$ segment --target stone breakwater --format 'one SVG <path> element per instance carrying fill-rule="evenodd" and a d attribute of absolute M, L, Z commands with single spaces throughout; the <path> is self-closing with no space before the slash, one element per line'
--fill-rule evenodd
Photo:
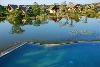
<path fill-rule="evenodd" d="M 1 52 L 0 53 L 0 57 L 1 57 L 9 53 L 22 46 L 26 44 L 28 42 L 23 42 L 25 43 L 21 43 L 17 45 L 11 47 Z"/>

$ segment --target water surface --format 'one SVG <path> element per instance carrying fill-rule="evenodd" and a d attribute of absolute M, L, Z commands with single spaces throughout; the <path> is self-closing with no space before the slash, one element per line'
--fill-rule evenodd
<path fill-rule="evenodd" d="M 15 43 L 15 42 L 27 40 L 46 41 L 51 41 L 49 42 L 53 41 L 51 42 L 56 41 L 63 41 L 71 39 L 72 40 L 76 39 L 79 40 L 99 40 L 100 38 L 100 26 L 99 19 L 95 18 L 87 18 L 87 21 L 85 21 L 86 19 L 86 17 L 82 17 L 79 22 L 76 22 L 76 21 L 64 18 L 62 18 L 57 22 L 51 19 L 46 19 L 45 21 L 47 22 L 42 22 L 38 23 L 33 20 L 32 21 L 34 22 L 26 24 L 18 26 L 18 25 L 11 24 L 8 20 L 2 21 L 0 23 L 0 50 L 6 47 Z"/>
<path fill-rule="evenodd" d="M 62 45 L 50 47 L 41 46 L 33 44 L 27 44 L 10 53 L 0 58 L 0 67 L 100 67 L 100 44 L 99 42 L 95 43 L 96 42 L 93 42 L 89 43 L 78 43 L 74 44 Z"/>

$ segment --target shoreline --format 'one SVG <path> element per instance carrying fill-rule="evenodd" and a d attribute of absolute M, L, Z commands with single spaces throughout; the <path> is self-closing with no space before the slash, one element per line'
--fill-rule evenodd
<path fill-rule="evenodd" d="M 72 41 L 65 43 L 64 42 L 60 43 L 56 44 L 58 43 L 43 43 L 45 44 L 31 42 L 25 41 L 26 42 L 22 42 L 11 47 L 5 50 L 0 52 L 0 57 L 2 57 L 6 55 L 7 54 L 8 54 L 13 51 L 19 48 L 20 47 L 25 45 L 26 44 L 34 44 L 41 45 L 47 47 L 51 47 L 56 46 L 63 45 L 67 44 L 65 45 L 70 44 L 85 43 L 88 43 L 86 42 L 90 43 L 97 42 L 95 43 L 100 43 L 100 41 L 82 41 L 70 42 Z"/>
<path fill-rule="evenodd" d="M 13 51 L 22 46 L 26 44 L 27 43 L 22 43 L 17 45 L 16 45 L 3 51 L 0 53 L 0 57 L 2 57 L 7 54 Z"/>

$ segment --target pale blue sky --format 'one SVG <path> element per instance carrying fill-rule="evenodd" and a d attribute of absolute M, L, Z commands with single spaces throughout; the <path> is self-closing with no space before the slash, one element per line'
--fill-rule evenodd
<path fill-rule="evenodd" d="M 85 4 L 90 3 L 100 2 L 100 0 L 0 0 L 0 4 L 3 5 L 13 4 L 20 5 L 31 5 L 35 2 L 37 2 L 39 4 L 50 4 L 59 3 L 59 4 L 64 1 L 66 1 L 66 3 L 73 2 L 74 4 L 81 3 L 79 4 L 83 4 L 87 3 Z"/>

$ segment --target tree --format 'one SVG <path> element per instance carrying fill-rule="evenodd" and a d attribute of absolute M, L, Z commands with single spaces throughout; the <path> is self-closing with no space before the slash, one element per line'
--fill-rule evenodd
<path fill-rule="evenodd" d="M 14 10 L 11 12 L 10 11 L 8 16 L 9 17 L 7 17 L 10 22 L 14 24 L 18 23 L 17 24 L 23 23 L 22 22 L 22 11 L 20 10 L 16 10 L 18 9 Z"/>
<path fill-rule="evenodd" d="M 36 7 L 34 8 L 38 7 L 38 3 L 36 2 L 34 2 L 33 5 L 33 7 Z"/>
<path fill-rule="evenodd" d="M 69 2 L 68 7 L 73 8 L 75 6 L 73 2 Z"/>
<path fill-rule="evenodd" d="M 66 5 L 66 1 L 65 1 L 61 3 L 61 9 L 64 13 L 65 12 L 67 4 Z"/>
<path fill-rule="evenodd" d="M 32 7 L 32 12 L 34 15 L 35 16 L 40 15 L 40 9 L 37 2 L 34 2 L 33 6 Z"/>
<path fill-rule="evenodd" d="M 35 8 L 33 8 L 33 12 L 35 16 L 40 15 L 40 11 L 41 12 L 39 7 Z"/>
<path fill-rule="evenodd" d="M 5 17 L 6 15 L 7 10 L 6 12 L 6 8 L 3 7 L 5 6 L 0 5 L 0 17 Z"/>
<path fill-rule="evenodd" d="M 29 14 L 25 13 L 25 18 L 26 22 L 32 22 L 32 21 L 29 16 Z"/>

